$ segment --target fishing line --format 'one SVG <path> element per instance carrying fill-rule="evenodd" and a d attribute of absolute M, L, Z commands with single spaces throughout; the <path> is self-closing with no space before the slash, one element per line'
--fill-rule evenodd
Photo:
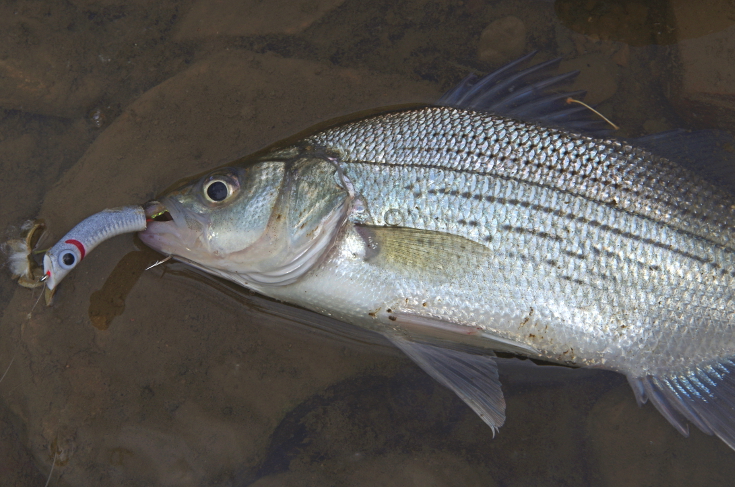
<path fill-rule="evenodd" d="M 7 374 L 14 361 L 15 357 L 15 355 L 11 360 L 8 366 L 0 379 L 0 383 L 1 383 Z"/>
<path fill-rule="evenodd" d="M 567 104 L 573 103 L 577 103 L 585 107 L 595 113 L 609 124 L 616 130 L 619 130 L 619 127 L 598 111 L 584 102 L 569 97 L 565 100 Z"/>
<path fill-rule="evenodd" d="M 32 308 L 29 312 L 27 316 L 27 317 L 30 321 L 31 318 L 31 315 L 33 311 L 37 305 L 40 301 L 41 297 L 44 296 L 44 292 L 43 291 L 39 293 L 39 297 L 36 300 Z"/>
<path fill-rule="evenodd" d="M 55 464 L 57 456 L 57 452 L 54 453 L 54 458 L 53 460 L 51 469 L 45 485 L 44 487 L 48 487 L 50 480 Z"/>
<path fill-rule="evenodd" d="M 147 268 L 143 270 L 146 271 L 162 264 L 166 262 L 172 258 L 172 255 L 170 255 L 161 260 L 156 261 L 155 263 L 147 267 Z"/>

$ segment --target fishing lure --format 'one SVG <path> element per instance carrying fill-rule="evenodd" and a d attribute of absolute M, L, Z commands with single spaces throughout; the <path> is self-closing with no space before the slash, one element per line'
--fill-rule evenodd
<path fill-rule="evenodd" d="M 0 246 L 0 249 L 7 255 L 6 264 L 10 270 L 13 279 L 17 279 L 18 284 L 24 287 L 33 289 L 45 285 L 41 280 L 43 276 L 43 272 L 36 262 L 32 255 L 36 253 L 34 250 L 40 241 L 41 236 L 44 232 L 45 228 L 43 221 L 28 220 L 21 227 L 21 238 L 9 240 Z"/>
<path fill-rule="evenodd" d="M 128 206 L 103 210 L 85 219 L 77 225 L 46 252 L 43 259 L 44 275 L 42 279 L 49 290 L 54 290 L 60 281 L 91 251 L 102 242 L 108 239 L 121 234 L 143 231 L 147 226 L 145 211 L 142 206 Z"/>

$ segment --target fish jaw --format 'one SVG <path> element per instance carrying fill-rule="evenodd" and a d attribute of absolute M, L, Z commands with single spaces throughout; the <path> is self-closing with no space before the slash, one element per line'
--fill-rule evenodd
<path fill-rule="evenodd" d="M 204 239 L 202 229 L 206 222 L 201 221 L 202 217 L 194 218 L 185 216 L 184 211 L 174 199 L 166 198 L 159 201 L 154 200 L 145 204 L 144 208 L 148 222 L 147 228 L 138 234 L 139 238 L 148 246 L 162 254 L 180 256 L 192 261 L 210 260 L 212 255 L 211 250 Z"/>

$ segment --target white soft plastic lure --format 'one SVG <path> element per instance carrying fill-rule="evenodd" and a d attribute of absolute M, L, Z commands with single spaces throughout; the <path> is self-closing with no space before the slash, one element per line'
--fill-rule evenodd
<path fill-rule="evenodd" d="M 77 225 L 54 245 L 44 256 L 43 260 L 45 284 L 49 290 L 53 290 L 64 277 L 92 250 L 100 243 L 115 236 L 126 233 L 131 233 L 145 230 L 147 226 L 146 217 L 143 207 L 139 206 L 128 206 L 103 210 L 85 219 Z"/>

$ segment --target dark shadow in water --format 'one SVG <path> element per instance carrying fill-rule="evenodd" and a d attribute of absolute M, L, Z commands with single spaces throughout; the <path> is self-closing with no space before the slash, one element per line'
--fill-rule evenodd
<path fill-rule="evenodd" d="M 101 289 L 91 293 L 88 314 L 92 325 L 99 330 L 106 330 L 114 318 L 121 315 L 125 308 L 125 299 L 146 268 L 154 262 L 160 256 L 149 249 L 139 251 L 131 252 L 125 255 L 117 264 Z"/>

